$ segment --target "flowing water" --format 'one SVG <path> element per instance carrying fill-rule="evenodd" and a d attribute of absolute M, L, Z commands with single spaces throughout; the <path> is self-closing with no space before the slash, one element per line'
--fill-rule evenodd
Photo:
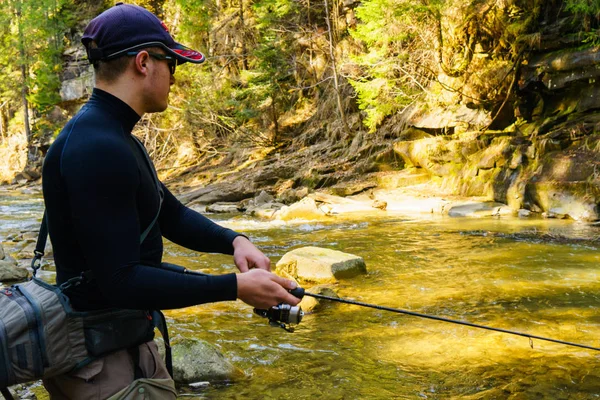
<path fill-rule="evenodd" d="M 600 352 L 499 333 L 339 303 L 330 303 L 316 313 L 306 315 L 293 334 L 268 325 L 267 321 L 253 314 L 252 308 L 238 301 L 193 307 L 169 312 L 172 338 L 185 337 L 201 338 L 218 346 L 227 359 L 246 372 L 246 378 L 228 384 L 214 385 L 196 392 L 184 391 L 180 398 L 215 399 L 592 399 L 600 397 Z M 333 287 L 341 297 L 543 336 L 600 347 L 600 329 L 599 228 L 591 225 L 559 220 L 496 218 L 469 219 L 442 217 L 421 218 L 391 214 L 337 218 L 329 222 L 279 223 L 259 221 L 242 216 L 213 216 L 222 224 L 245 233 L 275 262 L 288 251 L 303 246 L 325 247 L 363 256 L 369 274 L 340 282 Z M 39 221 L 43 207 L 39 198 L 0 192 L 0 241 L 11 230 L 26 228 Z M 209 273 L 235 272 L 230 256 L 199 254 L 168 243 L 164 260 Z"/>

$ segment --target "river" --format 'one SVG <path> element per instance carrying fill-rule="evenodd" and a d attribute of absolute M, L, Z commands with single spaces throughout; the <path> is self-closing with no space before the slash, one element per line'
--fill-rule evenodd
<path fill-rule="evenodd" d="M 267 321 L 253 314 L 252 309 L 239 301 L 200 306 L 168 312 L 172 337 L 196 337 L 216 344 L 228 359 L 248 374 L 242 381 L 210 386 L 195 393 L 186 390 L 180 398 L 223 399 L 592 399 L 600 397 L 600 352 L 495 332 L 338 303 L 327 304 L 321 311 L 306 315 L 293 334 L 268 325 Z M 490 218 L 414 217 L 383 213 L 358 217 L 339 217 L 326 222 L 271 223 L 237 215 L 211 215 L 223 225 L 246 233 L 275 262 L 289 250 L 308 245 L 330 248 L 362 256 L 367 264 L 368 275 L 339 282 L 334 288 L 341 297 L 538 335 L 599 347 L 600 320 L 599 227 L 565 220 Z M 33 227 L 40 219 L 43 205 L 39 196 L 0 191 L 0 241 L 15 230 Z M 199 254 L 167 242 L 164 260 L 209 273 L 222 273 L 236 271 L 230 256 Z"/>

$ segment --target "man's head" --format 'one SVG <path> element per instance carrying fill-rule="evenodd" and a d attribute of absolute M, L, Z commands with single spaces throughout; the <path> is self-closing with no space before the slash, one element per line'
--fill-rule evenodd
<path fill-rule="evenodd" d="M 189 62 L 198 64 L 204 62 L 204 56 L 200 53 L 176 42 L 170 35 L 166 26 L 152 13 L 141 7 L 128 4 L 119 3 L 95 18 L 88 24 L 81 40 L 86 49 L 89 61 L 93 64 L 96 74 L 96 84 L 113 84 L 127 72 L 132 73 L 134 78 L 138 78 L 141 83 L 146 79 L 145 86 L 150 90 L 155 85 L 161 86 L 162 81 L 155 81 L 164 75 L 162 70 L 170 71 L 171 75 L 167 72 L 167 86 L 174 82 L 172 76 L 176 65 Z M 152 112 L 159 111 L 154 107 L 149 110 L 139 110 L 143 112 Z M 140 89 L 145 90 L 141 85 Z"/>
<path fill-rule="evenodd" d="M 87 51 L 90 62 L 107 61 L 126 55 L 126 53 L 149 47 L 161 47 L 167 54 L 176 58 L 179 64 L 188 62 L 201 64 L 205 60 L 202 54 L 178 43 L 171 37 L 165 24 L 158 19 L 154 14 L 143 8 L 135 5 L 119 3 L 113 7 L 105 11 L 91 21 L 86 28 L 81 40 Z M 94 49 L 89 44 L 93 42 L 97 45 Z"/>

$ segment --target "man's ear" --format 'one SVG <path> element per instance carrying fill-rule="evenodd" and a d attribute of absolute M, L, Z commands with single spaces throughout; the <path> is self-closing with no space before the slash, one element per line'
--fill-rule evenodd
<path fill-rule="evenodd" d="M 142 50 L 135 56 L 134 65 L 136 72 L 137 72 L 143 75 L 147 75 L 149 71 L 148 70 L 148 64 L 150 56 L 149 55 L 147 51 L 143 50 Z"/>

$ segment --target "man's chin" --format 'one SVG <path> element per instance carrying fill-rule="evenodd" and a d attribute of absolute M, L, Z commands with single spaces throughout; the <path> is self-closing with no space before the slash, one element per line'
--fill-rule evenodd
<path fill-rule="evenodd" d="M 153 108 L 146 112 L 149 113 L 157 113 L 165 111 L 168 107 L 168 103 L 164 105 L 157 105 L 157 106 Z"/>

